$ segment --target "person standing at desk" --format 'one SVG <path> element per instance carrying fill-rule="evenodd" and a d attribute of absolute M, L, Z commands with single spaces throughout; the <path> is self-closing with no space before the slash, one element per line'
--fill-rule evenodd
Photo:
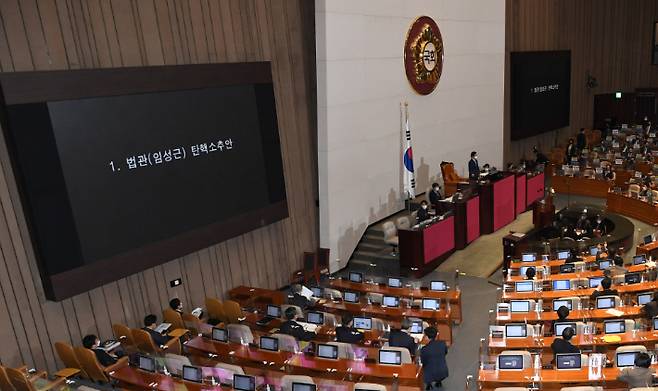
<path fill-rule="evenodd" d="M 428 344 L 421 349 L 420 354 L 423 370 L 423 379 L 425 390 L 442 390 L 442 381 L 448 377 L 448 367 L 445 359 L 447 352 L 447 347 L 445 342 L 437 339 L 438 332 L 435 327 L 431 326 L 425 329 L 425 334 L 429 340 Z"/>
<path fill-rule="evenodd" d="M 430 217 L 429 209 L 427 201 L 423 200 L 422 202 L 421 200 L 420 208 L 417 212 L 417 223 L 421 223 L 431 218 Z"/>
<path fill-rule="evenodd" d="M 584 128 L 580 128 L 580 130 L 577 136 L 576 145 L 579 151 L 582 151 L 586 146 L 586 141 L 585 130 Z"/>
<path fill-rule="evenodd" d="M 569 143 L 566 149 L 566 156 L 567 164 L 570 164 L 571 160 L 571 158 L 576 157 L 577 157 L 578 153 L 577 148 L 574 142 L 573 138 L 571 138 L 570 140 L 569 138 Z"/>
<path fill-rule="evenodd" d="M 470 180 L 478 180 L 480 172 L 480 169 L 479 164 L 477 158 L 477 153 L 478 152 L 474 151 L 470 153 L 470 159 L 468 163 L 469 177 Z"/>

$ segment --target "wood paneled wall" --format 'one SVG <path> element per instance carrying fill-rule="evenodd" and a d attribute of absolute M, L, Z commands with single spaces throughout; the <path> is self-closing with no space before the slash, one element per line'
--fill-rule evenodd
<path fill-rule="evenodd" d="M 317 191 L 315 138 L 314 75 L 313 1 L 304 0 L 1 0 L 0 5 L 0 69 L 4 72 L 151 65 L 271 60 L 277 105 L 290 217 L 280 222 L 60 302 L 45 301 L 4 139 L 0 141 L 0 310 L 0 363 L 12 366 L 24 364 L 52 371 L 60 364 L 53 347 L 54 341 L 67 341 L 77 345 L 85 334 L 94 333 L 103 338 L 112 337 L 111 325 L 116 322 L 140 327 L 144 314 L 153 313 L 161 317 L 161 311 L 171 297 L 180 297 L 188 308 L 202 306 L 205 295 L 222 298 L 230 287 L 241 284 L 272 288 L 286 285 L 291 272 L 301 266 L 301 254 L 318 247 Z M 170 289 L 169 280 L 183 277 L 183 286 Z"/>
<path fill-rule="evenodd" d="M 570 127 L 515 142 L 510 142 L 509 65 L 506 60 L 505 123 L 505 138 L 504 153 L 505 161 L 517 161 L 524 154 L 529 157 L 533 145 L 540 145 L 543 150 L 548 151 L 558 142 L 562 142 L 582 127 L 591 127 L 593 122 L 594 95 L 619 91 L 632 92 L 635 88 L 658 86 L 658 66 L 651 66 L 652 40 L 654 21 L 658 20 L 658 1 L 654 0 L 506 0 L 506 54 L 508 60 L 510 51 L 553 50 L 571 50 L 572 60 L 571 85 L 571 114 Z M 597 78 L 599 85 L 590 91 L 586 86 L 588 72 Z"/>

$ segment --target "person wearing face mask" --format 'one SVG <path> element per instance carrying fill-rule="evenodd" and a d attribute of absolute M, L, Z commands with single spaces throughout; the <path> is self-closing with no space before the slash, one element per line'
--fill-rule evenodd
<path fill-rule="evenodd" d="M 432 189 L 430 192 L 429 197 L 430 203 L 436 207 L 436 206 L 443 198 L 443 197 L 440 191 L 440 187 L 438 183 L 433 183 L 432 185 Z"/>
<path fill-rule="evenodd" d="M 599 215 L 598 214 L 592 228 L 594 233 L 595 233 L 599 236 L 604 235 L 607 233 L 606 225 L 605 225 L 601 216 Z"/>
<path fill-rule="evenodd" d="M 474 151 L 470 153 L 470 159 L 468 163 L 469 177 L 470 180 L 477 180 L 479 177 L 480 173 L 480 169 L 479 164 L 477 158 L 477 153 L 478 152 Z"/>
<path fill-rule="evenodd" d="M 421 205 L 420 209 L 417 212 L 417 221 L 420 223 L 430 218 L 429 210 L 427 201 L 423 200 L 420 205 Z"/>

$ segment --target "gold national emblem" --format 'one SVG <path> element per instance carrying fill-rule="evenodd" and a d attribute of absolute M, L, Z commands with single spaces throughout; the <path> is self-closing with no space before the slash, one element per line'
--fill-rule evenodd
<path fill-rule="evenodd" d="M 432 92 L 437 86 L 442 73 L 443 61 L 443 40 L 439 29 L 435 22 L 428 16 L 421 16 L 414 21 L 407 34 L 404 51 L 404 59 L 407 78 L 414 90 L 420 94 L 426 95 Z"/>

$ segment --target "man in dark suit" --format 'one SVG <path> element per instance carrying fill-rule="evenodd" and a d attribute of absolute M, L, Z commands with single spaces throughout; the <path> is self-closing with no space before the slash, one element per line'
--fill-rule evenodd
<path fill-rule="evenodd" d="M 576 145 L 579 151 L 582 151 L 586 146 L 586 140 L 585 129 L 581 128 L 577 136 Z"/>
<path fill-rule="evenodd" d="M 405 317 L 401 323 L 401 328 L 393 328 L 392 326 L 389 335 L 388 342 L 389 346 L 396 347 L 403 347 L 408 349 L 411 355 L 415 355 L 417 347 L 417 345 L 413 337 L 410 336 L 405 330 L 410 327 L 410 321 Z"/>
<path fill-rule="evenodd" d="M 595 302 L 596 299 L 600 296 L 611 296 L 609 295 L 618 296 L 618 291 L 611 288 L 612 282 L 612 278 L 607 277 L 602 280 L 598 289 L 591 294 L 590 299 Z"/>
<path fill-rule="evenodd" d="M 426 200 L 422 200 L 420 206 L 420 207 L 417 212 L 417 221 L 420 223 L 424 221 L 429 219 L 431 217 L 429 213 L 429 207 Z"/>
<path fill-rule="evenodd" d="M 299 284 L 294 284 L 291 288 L 292 294 L 293 292 L 293 297 L 289 299 L 289 304 L 295 305 L 299 307 L 303 310 L 307 309 L 309 307 L 313 304 L 309 299 L 301 294 L 302 290 L 302 286 Z"/>
<path fill-rule="evenodd" d="M 144 327 L 141 329 L 148 332 L 156 346 L 162 346 L 167 344 L 171 338 L 171 337 L 163 335 L 155 330 L 157 321 L 157 316 L 153 314 L 148 314 L 144 319 Z"/>
<path fill-rule="evenodd" d="M 440 187 L 438 183 L 433 183 L 432 185 L 432 189 L 429 194 L 429 196 L 430 204 L 435 205 L 437 205 L 443 198 L 443 197 L 440 191 Z"/>
<path fill-rule="evenodd" d="M 100 342 L 99 338 L 95 335 L 88 335 L 83 338 L 82 343 L 84 347 L 91 350 L 95 353 L 96 357 L 101 365 L 105 367 L 115 364 L 118 360 L 118 356 L 107 352 L 100 346 Z"/>
<path fill-rule="evenodd" d="M 352 327 L 352 314 L 347 313 L 342 316 L 342 322 L 341 326 L 335 328 L 336 335 L 336 339 L 338 342 L 351 343 L 358 343 L 364 341 L 364 334 Z"/>
<path fill-rule="evenodd" d="M 578 153 L 577 148 L 574 142 L 573 138 L 571 138 L 570 140 L 569 138 L 569 143 L 566 149 L 566 156 L 567 164 L 571 164 L 571 158 L 573 157 L 577 157 Z"/>
<path fill-rule="evenodd" d="M 570 343 L 571 338 L 575 335 L 575 330 L 571 327 L 566 327 L 562 333 L 562 338 L 555 338 L 551 346 L 552 351 L 554 356 L 557 354 L 572 353 L 580 353 L 579 349 Z"/>
<path fill-rule="evenodd" d="M 307 331 L 298 323 L 294 320 L 296 316 L 296 308 L 290 307 L 286 309 L 284 314 L 286 321 L 281 324 L 280 328 L 280 333 L 290 335 L 294 337 L 299 340 L 308 341 L 312 340 L 316 335 L 315 333 Z"/>
<path fill-rule="evenodd" d="M 420 356 L 423 368 L 423 381 L 425 386 L 425 390 L 442 390 L 442 380 L 448 377 L 448 367 L 445 359 L 447 352 L 447 347 L 445 342 L 437 339 L 438 332 L 435 327 L 431 326 L 425 329 L 425 334 L 429 340 L 428 344 L 423 347 L 420 352 Z"/>
<path fill-rule="evenodd" d="M 477 180 L 479 177 L 480 171 L 479 164 L 477 158 L 477 153 L 478 152 L 474 151 L 470 153 L 470 159 L 468 163 L 469 177 L 470 180 Z"/>

